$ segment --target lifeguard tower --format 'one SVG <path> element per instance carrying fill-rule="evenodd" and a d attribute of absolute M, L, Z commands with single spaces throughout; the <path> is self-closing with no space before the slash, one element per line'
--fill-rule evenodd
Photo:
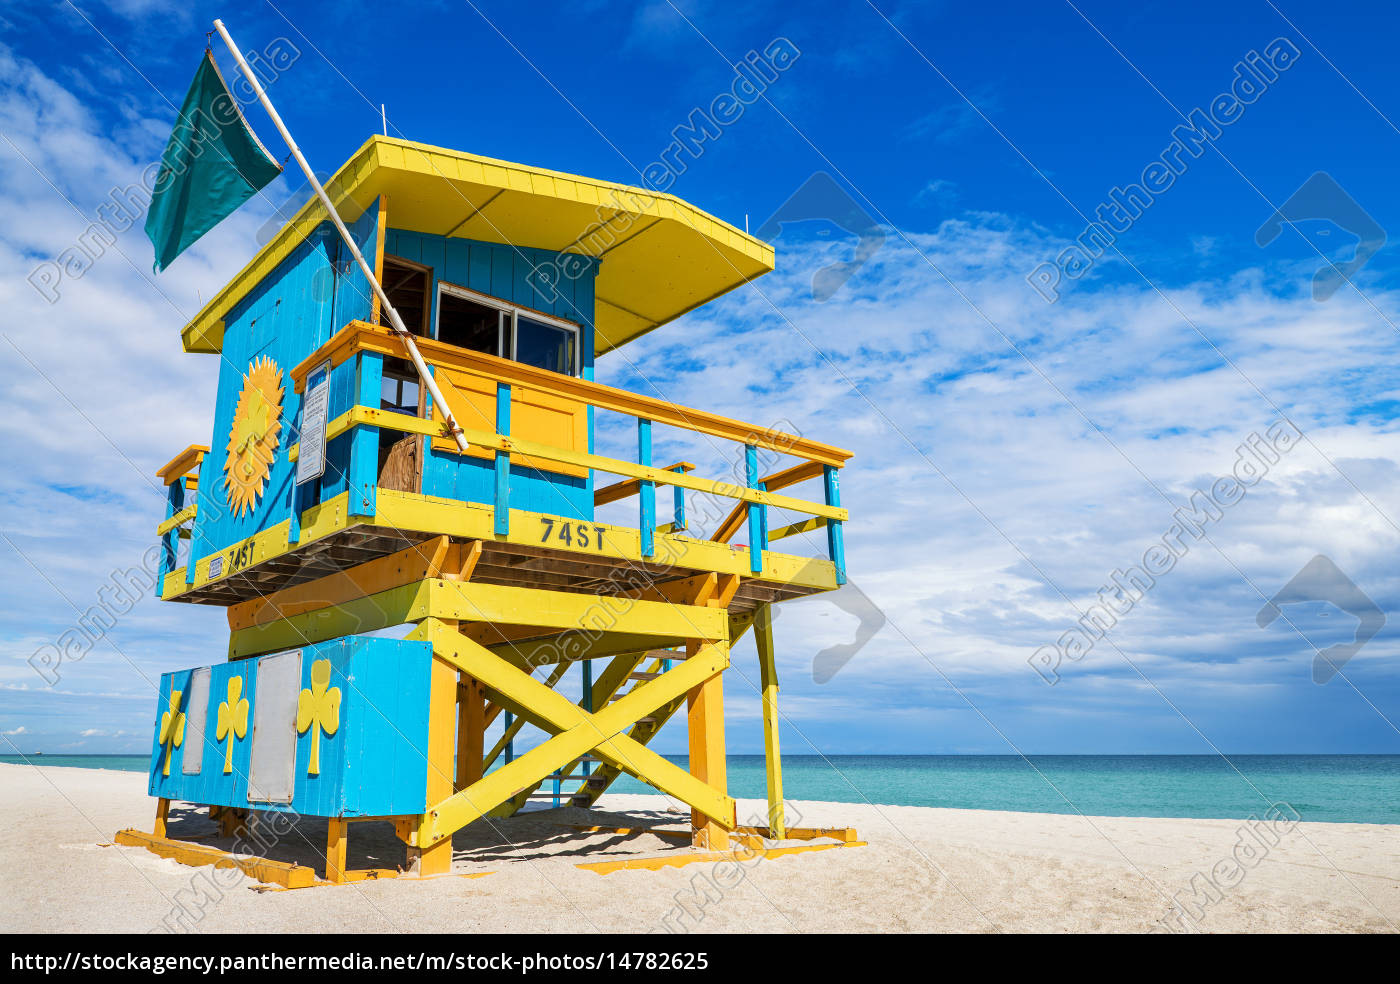
<path fill-rule="evenodd" d="M 199 863 L 206 848 L 177 848 L 164 827 L 172 799 L 208 807 L 226 833 L 240 828 L 251 811 L 329 818 L 325 880 L 384 875 L 345 870 L 347 823 L 389 819 L 407 848 L 405 869 L 425 876 L 450 871 L 453 833 L 480 818 L 511 816 L 533 796 L 587 808 L 624 772 L 690 806 L 693 848 L 722 852 L 736 833 L 749 842 L 805 836 L 784 825 L 771 604 L 838 588 L 845 580 L 838 475 L 850 451 L 594 382 L 595 359 L 774 268 L 772 247 L 671 196 L 376 135 L 335 174 L 328 187 L 362 252 L 408 327 L 470 447 L 461 454 L 408 359 L 403 338 L 382 325 L 379 301 L 312 199 L 181 332 L 185 349 L 221 360 L 210 445 L 185 449 L 159 472 L 169 491 L 158 592 L 163 600 L 225 607 L 230 628 L 226 661 L 162 676 L 149 786 L 158 803 L 154 833 L 122 832 L 121 840 Z M 752 629 L 759 653 L 768 772 L 769 824 L 741 829 L 726 787 L 723 678 L 734 642 Z M 654 428 L 669 447 L 686 438 L 739 463 L 736 474 L 702 478 L 691 463 L 653 461 Z M 647 746 L 684 705 L 690 759 L 683 769 Z M 601 416 L 635 429 L 635 457 L 603 457 L 594 447 Z M 705 532 L 686 514 L 687 491 L 729 501 Z M 266 863 L 248 872 L 289 884 L 321 881 Z M 513 741 L 527 723 L 551 736 L 517 757 Z M 771 548 L 797 535 L 824 548 L 802 557 Z M 581 663 L 583 684 L 578 700 L 560 691 L 567 670 Z M 634 521 L 600 522 L 596 509 L 633 506 Z M 483 736 L 498 717 L 505 730 L 489 749 Z M 810 481 L 811 499 L 785 491 Z"/>

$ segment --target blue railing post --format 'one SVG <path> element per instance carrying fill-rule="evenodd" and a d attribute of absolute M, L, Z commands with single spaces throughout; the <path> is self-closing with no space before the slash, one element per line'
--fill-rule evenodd
<path fill-rule="evenodd" d="M 494 492 L 494 533 L 503 536 L 509 534 L 509 490 L 510 454 L 503 450 L 498 450 L 495 457 L 494 468 L 495 487 Z M 508 437 L 510 433 L 511 386 L 498 382 L 496 406 L 496 431 L 499 436 Z"/>
<path fill-rule="evenodd" d="M 655 555 L 654 534 L 656 523 L 655 482 L 644 480 L 640 482 L 640 518 L 641 552 L 644 557 L 651 557 Z M 639 464 L 648 467 L 652 465 L 652 439 L 651 420 L 638 417 Z"/>
<path fill-rule="evenodd" d="M 374 516 L 376 509 L 379 460 L 379 428 L 374 426 L 360 426 L 350 429 L 350 463 L 348 479 L 348 514 L 353 515 Z M 352 405 L 379 407 L 382 380 L 383 356 L 377 353 L 362 351 L 357 356 L 356 398 Z"/>
<path fill-rule="evenodd" d="M 845 584 L 847 580 L 843 538 L 843 522 L 829 518 L 826 525 L 830 558 L 836 569 L 837 584 Z M 835 507 L 840 507 L 839 471 L 835 466 L 827 465 L 824 468 L 824 481 L 826 504 Z"/>
<path fill-rule="evenodd" d="M 504 752 L 506 764 L 512 763 L 514 757 L 513 752 L 513 738 L 507 740 Z M 513 723 L 513 714 L 507 710 L 504 714 L 504 727 L 508 732 Z"/>
<path fill-rule="evenodd" d="M 766 548 L 767 536 L 766 506 L 757 503 L 749 502 L 747 510 L 751 571 L 756 574 L 761 573 L 763 568 L 763 553 Z M 757 446 L 750 444 L 746 446 L 745 460 L 747 486 L 753 490 L 763 490 L 763 486 L 758 480 L 758 461 Z"/>

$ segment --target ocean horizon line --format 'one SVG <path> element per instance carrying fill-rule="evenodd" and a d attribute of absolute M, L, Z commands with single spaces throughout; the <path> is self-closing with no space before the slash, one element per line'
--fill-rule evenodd
<path fill-rule="evenodd" d="M 784 755 L 784 798 L 790 801 L 826 802 L 1100 816 L 1217 819 L 1247 819 L 1276 809 L 1309 821 L 1400 824 L 1400 755 L 1387 753 L 1120 753 L 1018 754 L 964 753 L 834 753 Z M 47 754 L 26 756 L 2 755 L 0 762 L 33 767 L 76 768 L 150 774 L 149 754 Z M 759 753 L 735 753 L 726 757 L 728 793 L 737 799 L 766 798 L 765 758 Z M 612 789 L 618 793 L 654 794 L 652 788 L 623 775 Z M 684 769 L 685 754 L 663 755 Z M 565 783 L 560 801 L 566 803 L 571 791 Z M 554 792 L 547 781 L 540 792 Z"/>

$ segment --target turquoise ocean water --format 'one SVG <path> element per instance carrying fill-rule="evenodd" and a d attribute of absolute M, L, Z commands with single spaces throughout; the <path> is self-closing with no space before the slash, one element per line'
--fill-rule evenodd
<path fill-rule="evenodd" d="M 1400 755 L 1240 755 L 1224 760 L 1217 756 L 1031 756 L 1029 762 L 1016 756 L 791 756 L 784 756 L 785 792 L 787 799 L 1114 816 L 1244 818 L 1266 811 L 1271 803 L 1287 803 L 1306 821 L 1400 823 Z M 766 795 L 762 755 L 739 755 L 728 759 L 729 790 L 737 798 L 762 798 Z M 146 756 L 76 756 L 44 755 L 29 759 L 39 765 L 147 771 Z M 647 787 L 625 776 L 612 787 L 613 792 L 653 792 Z M 20 756 L 0 756 L 2 762 L 24 762 Z M 669 757 L 684 766 L 685 757 Z"/>

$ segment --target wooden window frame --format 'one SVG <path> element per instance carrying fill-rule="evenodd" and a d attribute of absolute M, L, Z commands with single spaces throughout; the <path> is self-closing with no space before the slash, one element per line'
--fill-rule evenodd
<path fill-rule="evenodd" d="M 387 296 L 389 288 L 383 281 L 387 272 L 387 266 L 391 262 L 424 274 L 422 314 L 419 336 L 426 338 L 433 337 L 430 333 L 435 322 L 436 314 L 436 301 L 433 291 L 434 276 L 432 267 L 394 254 L 385 253 L 381 267 L 381 285 Z M 384 324 L 385 316 L 381 310 L 376 310 L 376 323 Z M 376 303 L 376 308 L 382 308 L 380 304 Z"/>

